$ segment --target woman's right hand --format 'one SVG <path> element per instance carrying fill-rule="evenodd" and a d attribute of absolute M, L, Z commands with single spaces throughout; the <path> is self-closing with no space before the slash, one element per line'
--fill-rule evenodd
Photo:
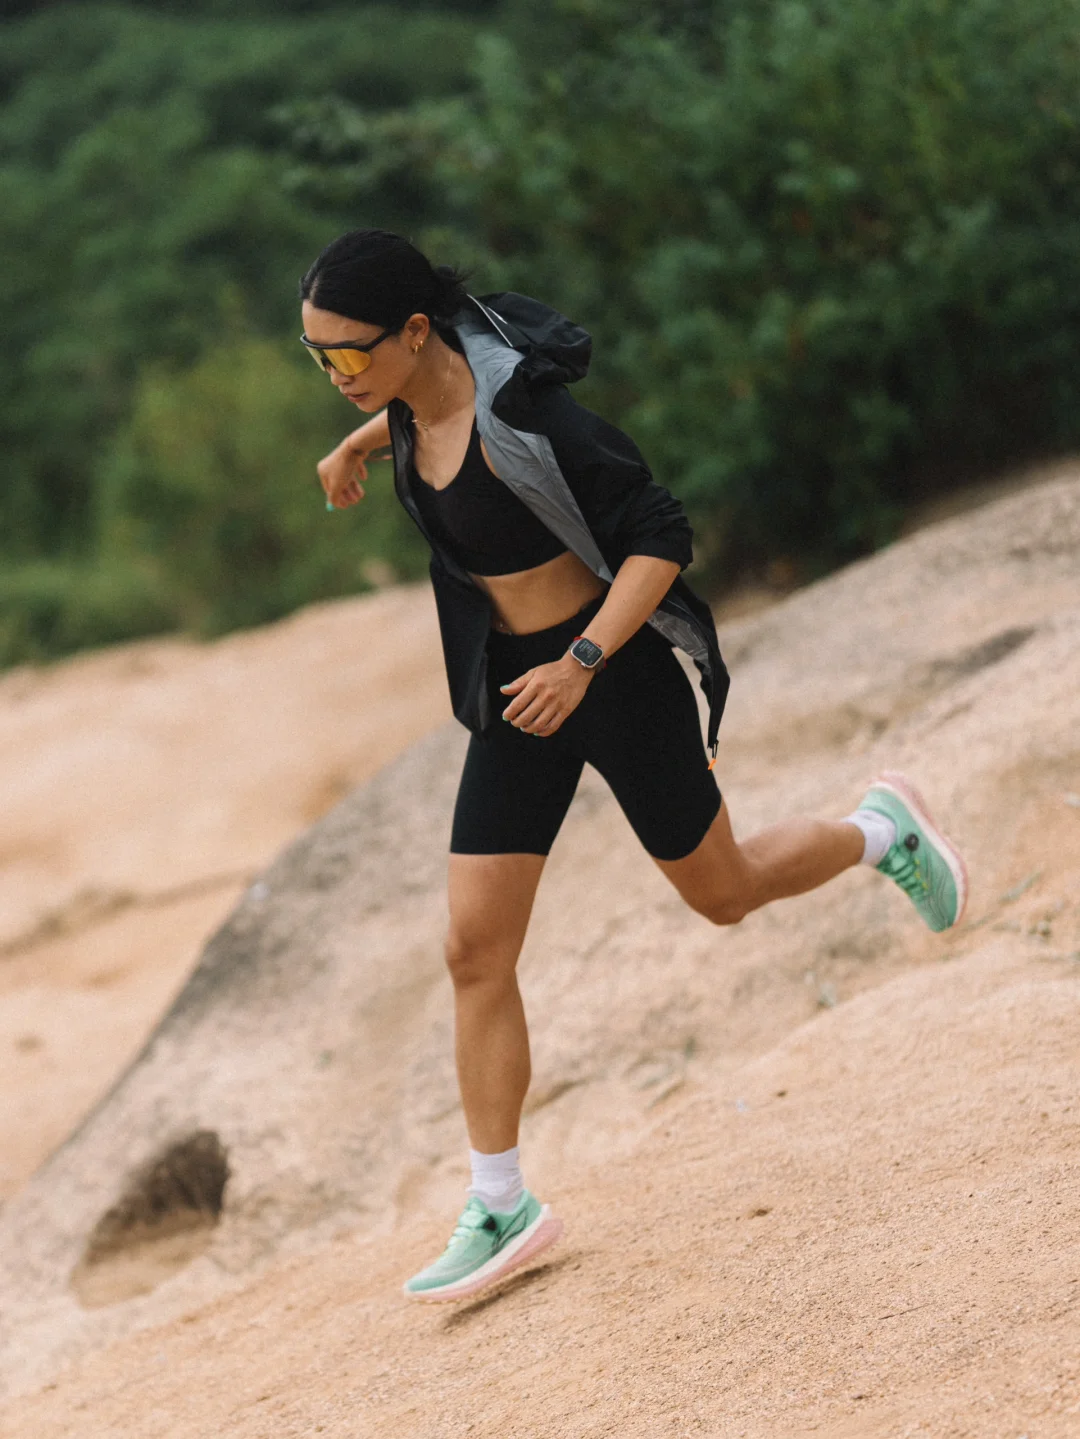
<path fill-rule="evenodd" d="M 317 464 L 318 475 L 327 499 L 334 508 L 345 508 L 360 502 L 364 497 L 363 485 L 368 479 L 366 463 L 368 452 L 355 449 L 346 439 Z"/>

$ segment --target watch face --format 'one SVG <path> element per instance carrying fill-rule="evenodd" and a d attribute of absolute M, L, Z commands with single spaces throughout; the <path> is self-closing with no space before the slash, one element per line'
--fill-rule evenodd
<path fill-rule="evenodd" d="M 584 666 L 591 669 L 597 665 L 603 657 L 603 651 L 599 645 L 585 638 L 578 638 L 571 647 L 570 652 L 575 659 Z"/>

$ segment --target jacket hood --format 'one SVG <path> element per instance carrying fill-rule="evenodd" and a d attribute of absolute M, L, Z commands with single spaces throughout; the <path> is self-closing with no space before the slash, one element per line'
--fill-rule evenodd
<path fill-rule="evenodd" d="M 568 384 L 583 378 L 589 369 L 592 345 L 591 334 L 553 309 L 534 299 L 512 292 L 499 292 L 470 298 L 489 324 L 514 348 L 525 355 L 517 370 L 518 375 L 531 383 L 552 384 Z"/>

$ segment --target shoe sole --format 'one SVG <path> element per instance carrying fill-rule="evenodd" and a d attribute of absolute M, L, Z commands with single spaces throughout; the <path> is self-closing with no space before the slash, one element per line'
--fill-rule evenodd
<path fill-rule="evenodd" d="M 459 1301 L 473 1296 L 491 1286 L 547 1249 L 562 1236 L 564 1229 L 563 1221 L 554 1216 L 549 1205 L 544 1205 L 536 1220 L 509 1244 L 472 1274 L 449 1285 L 426 1291 L 411 1291 L 406 1287 L 403 1292 L 408 1300 L 430 1303 Z"/>
<path fill-rule="evenodd" d="M 959 924 L 966 910 L 969 886 L 967 866 L 959 850 L 940 830 L 933 819 L 921 794 L 906 776 L 899 772 L 887 771 L 871 782 L 871 788 L 885 789 L 901 800 L 911 811 L 944 860 L 953 878 L 957 894 L 957 913 L 949 928 Z"/>

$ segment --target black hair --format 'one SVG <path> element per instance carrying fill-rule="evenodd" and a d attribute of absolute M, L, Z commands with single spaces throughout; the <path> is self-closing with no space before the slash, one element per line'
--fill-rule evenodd
<path fill-rule="evenodd" d="M 300 281 L 300 297 L 323 309 L 354 320 L 397 331 L 413 313 L 425 313 L 444 340 L 453 334 L 449 324 L 466 302 L 465 275 L 449 265 L 433 267 L 426 257 L 404 237 L 383 230 L 365 229 L 346 232 L 325 247 Z"/>

